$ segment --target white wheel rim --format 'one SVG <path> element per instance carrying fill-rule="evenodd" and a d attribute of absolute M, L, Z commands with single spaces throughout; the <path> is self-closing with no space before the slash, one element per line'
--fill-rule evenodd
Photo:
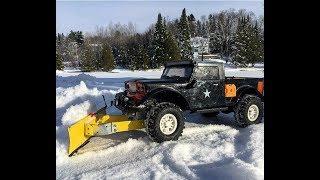
<path fill-rule="evenodd" d="M 258 118 L 259 114 L 259 109 L 257 105 L 253 104 L 248 108 L 248 112 L 247 114 L 249 121 L 254 121 Z"/>
<path fill-rule="evenodd" d="M 177 128 L 177 121 L 176 117 L 172 114 L 166 114 L 161 118 L 160 123 L 160 129 L 163 134 L 168 135 L 172 134 Z"/>

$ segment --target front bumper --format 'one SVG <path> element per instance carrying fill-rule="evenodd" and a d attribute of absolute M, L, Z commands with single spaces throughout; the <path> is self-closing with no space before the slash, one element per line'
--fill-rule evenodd
<path fill-rule="evenodd" d="M 122 111 L 125 111 L 128 107 L 129 104 L 132 104 L 128 101 L 130 100 L 125 94 L 127 93 L 123 92 L 119 92 L 121 93 L 117 93 L 115 96 L 114 105 L 119 109 Z"/>
<path fill-rule="evenodd" d="M 126 92 L 120 92 L 115 95 L 114 105 L 119 109 L 123 112 L 121 113 L 128 115 L 130 119 L 141 119 L 145 118 L 145 106 L 141 105 L 137 106 L 131 97 L 126 96 Z"/>
<path fill-rule="evenodd" d="M 126 92 L 120 92 L 115 95 L 115 101 L 114 99 L 115 105 L 116 107 L 125 113 L 131 112 L 135 112 L 141 110 L 141 106 L 137 106 L 131 97 L 126 96 Z"/>

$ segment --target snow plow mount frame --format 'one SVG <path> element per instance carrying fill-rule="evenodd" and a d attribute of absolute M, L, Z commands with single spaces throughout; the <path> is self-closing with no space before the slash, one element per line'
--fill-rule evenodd
<path fill-rule="evenodd" d="M 131 120 L 125 115 L 112 115 L 106 114 L 107 105 L 99 110 L 95 113 L 90 114 L 68 127 L 69 142 L 68 153 L 69 157 L 73 155 L 78 149 L 82 147 L 87 143 L 88 143 L 90 138 L 94 136 L 98 133 L 100 129 L 105 129 L 106 127 L 110 127 L 110 130 L 108 134 L 114 134 L 112 133 L 122 132 L 140 129 L 144 128 L 144 120 Z M 109 126 L 103 126 L 107 124 Z"/>

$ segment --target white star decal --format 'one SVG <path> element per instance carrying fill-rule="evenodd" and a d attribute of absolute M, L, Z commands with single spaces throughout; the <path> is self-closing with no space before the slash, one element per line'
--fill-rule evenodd
<path fill-rule="evenodd" d="M 208 97 L 210 97 L 210 95 L 209 95 L 211 91 L 208 91 L 207 88 L 205 92 L 202 92 L 205 94 L 205 98 Z"/>

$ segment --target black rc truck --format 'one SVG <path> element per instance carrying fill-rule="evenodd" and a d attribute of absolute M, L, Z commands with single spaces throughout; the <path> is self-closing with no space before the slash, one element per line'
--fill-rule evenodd
<path fill-rule="evenodd" d="M 264 82 L 263 78 L 225 77 L 224 67 L 222 63 L 207 61 L 181 61 L 177 62 L 171 62 L 166 64 L 160 79 L 136 79 L 125 82 L 125 91 L 120 93 L 116 94 L 114 104 L 119 109 L 131 119 L 143 119 L 148 135 L 153 141 L 160 142 L 171 140 L 177 140 L 181 135 L 184 128 L 184 119 L 183 112 L 188 110 L 192 113 L 199 113 L 210 116 L 215 116 L 220 112 L 227 113 L 234 112 L 234 116 L 237 123 L 240 127 L 245 127 L 252 124 L 256 124 L 261 122 L 263 116 Z"/>

